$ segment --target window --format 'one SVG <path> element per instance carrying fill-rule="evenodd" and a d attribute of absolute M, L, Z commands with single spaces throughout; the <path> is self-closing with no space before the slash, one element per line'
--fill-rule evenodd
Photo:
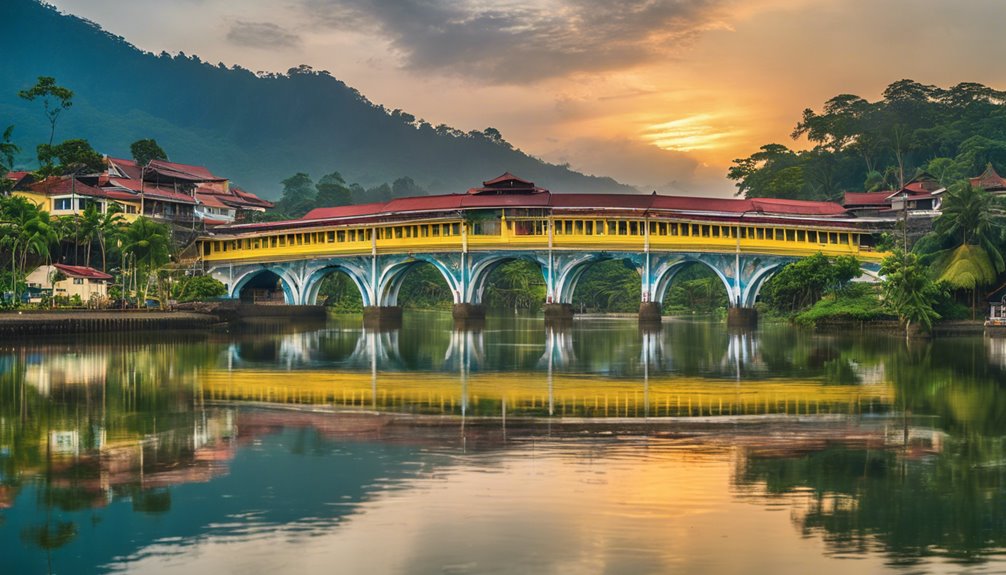
<path fill-rule="evenodd" d="M 806 241 L 806 234 L 805 230 L 798 230 L 797 235 L 797 241 L 802 241 L 800 242 Z"/>
<path fill-rule="evenodd" d="M 795 241 L 795 230 L 789 229 L 788 228 L 785 232 L 785 237 L 786 241 Z"/>
<path fill-rule="evenodd" d="M 629 235 L 639 235 L 639 227 L 638 222 L 634 221 L 630 221 L 632 222 L 629 222 Z"/>
<path fill-rule="evenodd" d="M 564 230 L 566 235 L 571 235 L 573 232 L 573 222 L 570 220 L 566 220 L 564 223 Z"/>
<path fill-rule="evenodd" d="M 585 234 L 584 233 L 584 222 L 579 220 L 575 222 L 574 230 L 576 234 L 581 235 Z"/>
<path fill-rule="evenodd" d="M 434 237 L 438 237 L 440 236 L 441 226 L 440 224 L 434 224 L 432 227 L 432 236 Z"/>
<path fill-rule="evenodd" d="M 71 198 L 55 198 L 54 201 L 54 210 L 72 210 L 73 205 Z"/>
<path fill-rule="evenodd" d="M 585 235 L 593 235 L 594 231 L 594 221 L 586 221 L 585 223 L 584 221 L 585 231 Z"/>
<path fill-rule="evenodd" d="M 76 285 L 83 285 L 84 283 L 84 279 L 82 278 L 73 278 L 73 284 Z"/>
<path fill-rule="evenodd" d="M 848 244 L 849 242 L 849 234 L 847 233 L 840 233 L 839 236 L 839 242 L 843 244 Z"/>
<path fill-rule="evenodd" d="M 719 226 L 713 226 L 712 229 L 712 237 L 720 237 L 721 227 Z"/>

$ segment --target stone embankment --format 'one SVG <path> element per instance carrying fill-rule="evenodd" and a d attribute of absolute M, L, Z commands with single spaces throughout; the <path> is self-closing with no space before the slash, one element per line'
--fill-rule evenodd
<path fill-rule="evenodd" d="M 0 338 L 7 339 L 20 336 L 107 332 L 158 331 L 165 330 L 206 330 L 252 318 L 303 318 L 324 317 L 325 312 L 323 306 L 273 306 L 242 304 L 235 301 L 197 302 L 178 305 L 167 311 L 141 310 L 69 310 L 6 312 L 0 314 Z"/>

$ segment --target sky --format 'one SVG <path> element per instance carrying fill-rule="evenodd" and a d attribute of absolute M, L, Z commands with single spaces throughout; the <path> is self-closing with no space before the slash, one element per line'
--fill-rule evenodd
<path fill-rule="evenodd" d="M 257 71 L 284 72 L 303 63 L 331 73 L 377 104 L 404 110 L 434 125 L 445 124 L 465 131 L 495 127 L 512 144 L 530 154 L 590 174 L 614 177 L 643 191 L 728 196 L 736 190 L 725 175 L 733 159 L 747 157 L 769 142 L 806 148 L 789 137 L 804 108 L 820 109 L 825 100 L 845 92 L 876 100 L 888 84 L 904 78 L 947 87 L 967 80 L 1006 89 L 1006 67 L 997 64 L 1006 54 L 1006 35 L 1001 32 L 1006 3 L 999 0 L 370 0 L 48 0 L 62 10 L 91 20 L 146 51 L 184 53 Z"/>

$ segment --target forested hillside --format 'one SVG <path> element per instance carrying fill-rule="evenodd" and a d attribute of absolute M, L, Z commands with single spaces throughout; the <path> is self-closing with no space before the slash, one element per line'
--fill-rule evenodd
<path fill-rule="evenodd" d="M 369 188 L 407 176 L 431 193 L 459 192 L 508 170 L 557 191 L 602 192 L 633 190 L 608 178 L 591 177 L 541 161 L 512 148 L 495 129 L 462 132 L 443 125 L 435 127 L 400 110 L 386 110 L 328 73 L 303 66 L 283 74 L 259 75 L 243 68 L 203 62 L 196 56 L 145 53 L 83 19 L 62 14 L 33 0 L 2 0 L 0 12 L 0 130 L 14 124 L 13 141 L 21 147 L 18 164 L 29 169 L 35 168 L 34 145 L 48 140 L 48 127 L 37 106 L 16 97 L 19 90 L 31 87 L 39 76 L 51 76 L 75 93 L 73 107 L 61 117 L 56 140 L 84 138 L 103 153 L 129 157 L 128 144 L 142 138 L 155 138 L 169 153 L 173 161 L 204 165 L 265 197 L 277 198 L 284 178 L 299 172 L 321 175 L 339 171 L 346 180 Z"/>
<path fill-rule="evenodd" d="M 844 191 L 896 190 L 923 169 L 946 185 L 965 177 L 979 175 L 990 162 L 999 171 L 1006 169 L 1006 93 L 977 83 L 962 83 L 946 89 L 903 79 L 888 86 L 880 100 L 872 102 L 855 95 L 841 94 L 827 101 L 820 112 L 807 108 L 792 134 L 794 139 L 806 136 L 815 147 L 797 152 L 782 144 L 768 144 L 747 158 L 735 160 L 728 177 L 737 181 L 739 192 L 749 197 L 766 197 L 840 200 Z"/>

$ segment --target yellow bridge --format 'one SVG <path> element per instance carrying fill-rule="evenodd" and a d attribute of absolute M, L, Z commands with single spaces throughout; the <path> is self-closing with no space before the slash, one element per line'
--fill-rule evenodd
<path fill-rule="evenodd" d="M 553 194 L 506 173 L 465 194 L 397 199 L 386 203 L 316 209 L 301 220 L 220 227 L 199 241 L 199 253 L 206 270 L 228 285 L 230 297 L 238 297 L 252 279 L 268 272 L 278 277 L 288 304 L 315 304 L 321 280 L 334 271 L 346 272 L 360 290 L 365 307 L 394 308 L 403 277 L 412 266 L 425 261 L 439 270 L 453 293 L 454 303 L 470 311 L 480 305 L 486 279 L 498 264 L 522 258 L 539 264 L 546 282 L 547 304 L 570 306 L 578 278 L 591 264 L 608 259 L 629 260 L 642 274 L 642 307 L 659 305 L 675 273 L 693 261 L 708 265 L 724 283 L 734 308 L 751 308 L 764 281 L 787 263 L 812 254 L 857 257 L 867 271 L 875 271 L 885 254 L 874 250 L 875 228 L 848 215 L 842 207 L 832 203 L 777 200 L 737 200 L 646 195 Z"/>

